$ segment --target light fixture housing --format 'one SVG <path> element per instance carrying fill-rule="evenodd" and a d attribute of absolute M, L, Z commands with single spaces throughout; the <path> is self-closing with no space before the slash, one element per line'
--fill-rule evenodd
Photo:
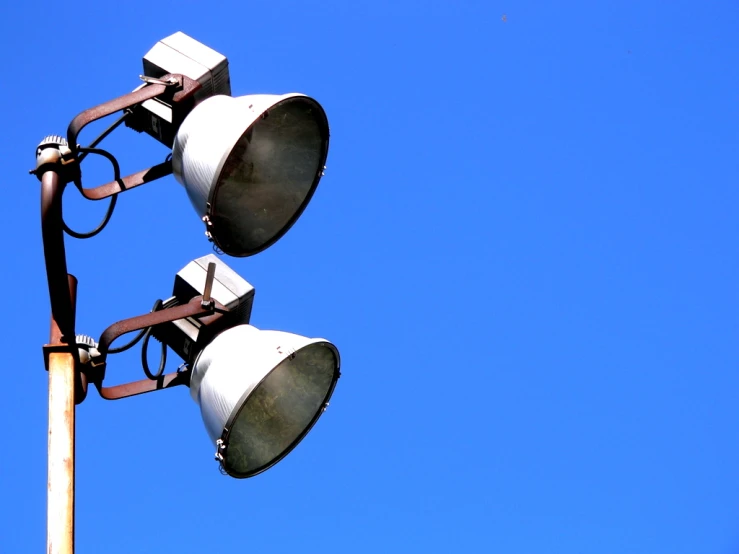
<path fill-rule="evenodd" d="M 181 305 L 189 302 L 193 298 L 205 293 L 208 264 L 215 263 L 215 270 L 211 293 L 211 297 L 229 310 L 213 322 L 206 324 L 201 319 L 187 318 L 156 326 L 153 330 L 154 337 L 169 347 L 187 363 L 192 363 L 195 358 L 214 336 L 225 329 L 236 325 L 249 323 L 255 291 L 254 287 L 215 255 L 210 254 L 192 261 L 176 274 L 173 289 L 173 298 L 166 300 L 165 305 L 174 302 Z"/>
<path fill-rule="evenodd" d="M 235 98 L 221 95 L 211 97 L 196 106 L 185 119 L 175 137 L 172 154 L 173 174 L 185 188 L 196 211 L 206 224 L 206 235 L 226 254 L 240 257 L 253 255 L 269 247 L 286 233 L 302 213 L 315 191 L 325 168 L 329 141 L 329 128 L 326 114 L 318 102 L 302 94 L 295 93 L 283 95 L 250 95 Z"/>
<path fill-rule="evenodd" d="M 285 332 L 260 330 L 250 325 L 239 325 L 223 332 L 202 350 L 193 365 L 190 387 L 192 397 L 199 405 L 208 435 L 216 446 L 216 458 L 226 473 L 236 478 L 246 478 L 259 474 L 283 459 L 307 434 L 327 407 L 340 373 L 340 360 L 336 346 L 323 339 L 312 339 Z"/>
<path fill-rule="evenodd" d="M 195 94 L 196 104 L 214 95 L 231 95 L 230 77 L 227 57 L 182 32 L 177 32 L 156 43 L 143 57 L 143 67 L 144 75 L 148 77 L 159 78 L 167 74 L 182 74 L 200 83 L 201 87 Z"/>
<path fill-rule="evenodd" d="M 215 95 L 231 95 L 230 76 L 227 57 L 182 32 L 177 32 L 156 43 L 143 57 L 143 77 L 158 79 L 170 74 L 181 74 L 199 83 L 200 87 L 184 105 L 174 104 L 172 97 L 161 97 L 148 100 L 132 109 L 126 121 L 126 125 L 140 132 L 145 132 L 162 143 L 171 148 L 177 131 L 187 113 L 200 102 Z"/>

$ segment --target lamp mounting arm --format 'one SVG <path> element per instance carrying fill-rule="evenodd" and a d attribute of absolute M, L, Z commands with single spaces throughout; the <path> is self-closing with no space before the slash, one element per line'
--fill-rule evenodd
<path fill-rule="evenodd" d="M 67 140 L 73 153 L 76 157 L 77 141 L 79 134 L 84 127 L 91 123 L 116 112 L 132 108 L 148 100 L 160 97 L 168 97 L 173 103 L 180 103 L 189 98 L 201 87 L 200 83 L 180 74 L 169 74 L 154 82 L 149 82 L 133 91 L 124 95 L 83 111 L 71 121 L 67 131 Z"/>
<path fill-rule="evenodd" d="M 213 298 L 207 303 L 203 303 L 203 296 L 196 296 L 185 304 L 163 309 L 120 321 L 111 325 L 103 332 L 98 343 L 97 351 L 90 361 L 82 370 L 88 381 L 94 383 L 102 398 L 113 400 L 180 385 L 189 385 L 190 369 L 160 376 L 155 379 L 147 379 L 110 387 L 103 387 L 108 354 L 113 341 L 127 333 L 187 318 L 198 319 L 205 324 L 211 324 L 230 311 Z"/>
<path fill-rule="evenodd" d="M 79 164 L 85 154 L 81 152 L 77 142 L 81 131 L 91 123 L 120 111 L 130 113 L 143 103 L 152 100 L 160 100 L 171 106 L 174 126 L 179 125 L 194 105 L 194 95 L 202 86 L 199 82 L 179 74 L 168 74 L 159 79 L 147 79 L 144 85 L 129 93 L 83 111 L 72 120 L 67 131 L 67 142 L 70 152 L 65 160 L 66 164 L 73 161 Z M 150 167 L 127 176 L 93 188 L 83 188 L 80 182 L 78 187 L 83 196 L 90 200 L 100 200 L 171 174 L 172 170 L 171 160 Z M 122 118 L 103 134 L 101 138 L 105 136 L 122 122 Z M 130 117 L 126 117 L 126 124 L 129 124 Z M 100 138 L 93 143 L 99 143 Z"/>
<path fill-rule="evenodd" d="M 148 84 L 129 93 L 96 106 L 85 110 L 73 118 L 68 127 L 67 134 L 67 142 L 70 147 L 73 156 L 77 156 L 78 137 L 83 128 L 89 124 L 102 118 L 115 113 L 132 107 L 163 94 L 167 91 L 168 87 L 163 84 Z"/>
<path fill-rule="evenodd" d="M 105 363 L 110 346 L 114 340 L 127 333 L 182 319 L 189 318 L 205 319 L 206 315 L 209 323 L 222 314 L 229 312 L 227 308 L 213 299 L 210 303 L 203 304 L 203 296 L 196 296 L 185 304 L 171 307 L 116 322 L 108 327 L 101 336 L 98 346 L 99 355 L 92 360 L 92 366 L 97 367 Z"/>
<path fill-rule="evenodd" d="M 146 379 L 119 385 L 108 387 L 104 387 L 100 384 L 96 383 L 97 388 L 101 397 L 107 400 L 115 400 L 164 389 L 171 388 L 175 386 L 184 385 L 189 386 L 191 370 L 187 370 L 174 372 L 167 374 L 161 376 L 155 380 Z"/>

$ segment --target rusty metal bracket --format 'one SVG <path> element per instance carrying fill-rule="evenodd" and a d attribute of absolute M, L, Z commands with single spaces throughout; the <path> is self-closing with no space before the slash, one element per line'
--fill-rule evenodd
<path fill-rule="evenodd" d="M 77 140 L 82 129 L 91 123 L 114 113 L 135 108 L 148 100 L 163 99 L 172 105 L 173 117 L 179 120 L 183 119 L 194 105 L 194 95 L 201 87 L 199 82 L 178 73 L 162 76 L 161 81 L 175 80 L 177 84 L 161 83 L 149 83 L 127 94 L 86 110 L 77 115 L 70 124 L 67 131 L 67 140 L 70 151 L 70 158 L 78 162 L 83 157 L 78 150 Z M 153 181 L 172 173 L 172 166 L 170 160 L 142 170 L 122 178 L 93 188 L 83 188 L 79 182 L 78 187 L 83 196 L 90 200 L 100 200 Z"/>
<path fill-rule="evenodd" d="M 80 186 L 78 188 L 85 198 L 89 200 L 101 200 L 172 174 L 172 165 L 171 161 L 166 161 L 161 163 L 124 177 L 119 180 L 115 180 L 96 187 L 87 189 Z"/>
<path fill-rule="evenodd" d="M 67 141 L 74 157 L 76 157 L 77 141 L 79 134 L 84 127 L 95 121 L 112 114 L 132 107 L 166 93 L 170 87 L 163 84 L 151 84 L 137 89 L 120 97 L 110 100 L 92 108 L 85 110 L 79 114 L 70 122 L 67 132 Z"/>
<path fill-rule="evenodd" d="M 115 400 L 165 389 L 181 385 L 189 386 L 191 370 L 186 370 L 181 372 L 175 372 L 163 375 L 155 380 L 146 379 L 110 387 L 105 387 L 96 384 L 99 393 L 101 397 L 107 400 Z"/>
<path fill-rule="evenodd" d="M 43 347 L 45 366 L 48 372 L 49 362 L 49 354 L 57 352 L 60 353 L 71 353 L 75 358 L 75 363 L 79 365 L 79 356 L 77 344 L 55 343 L 53 344 L 45 344 Z"/>
<path fill-rule="evenodd" d="M 109 326 L 103 333 L 99 341 L 98 348 L 100 356 L 93 359 L 93 367 L 104 363 L 111 344 L 114 340 L 127 333 L 190 317 L 195 318 L 200 318 L 204 316 L 211 316 L 228 312 L 227 308 L 216 301 L 212 304 L 202 306 L 202 296 L 196 296 L 186 304 L 171 307 L 120 321 Z"/>
<path fill-rule="evenodd" d="M 49 371 L 50 358 L 50 354 L 55 353 L 68 353 L 72 355 L 75 366 L 75 404 L 80 404 L 86 398 L 88 387 L 87 377 L 80 370 L 81 366 L 79 358 L 79 350 L 76 344 L 55 343 L 53 344 L 47 344 L 43 346 L 43 352 L 46 371 Z"/>
<path fill-rule="evenodd" d="M 181 385 L 189 385 L 190 375 L 189 370 L 163 375 L 153 380 L 147 379 L 109 387 L 103 387 L 107 365 L 107 357 L 112 343 L 118 338 L 127 333 L 187 318 L 199 319 L 206 324 L 214 323 L 224 314 L 230 312 L 227 308 L 213 299 L 208 304 L 203 305 L 203 296 L 196 296 L 186 304 L 152 312 L 117 322 L 108 327 L 102 334 L 98 344 L 98 353 L 82 371 L 86 374 L 87 380 L 95 385 L 102 398 L 113 400 Z"/>

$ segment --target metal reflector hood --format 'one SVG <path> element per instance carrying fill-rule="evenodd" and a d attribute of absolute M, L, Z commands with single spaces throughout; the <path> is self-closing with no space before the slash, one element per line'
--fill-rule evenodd
<path fill-rule="evenodd" d="M 249 256 L 264 250 L 283 236 L 298 218 L 310 200 L 323 173 L 328 150 L 329 132 L 327 117 L 319 103 L 304 95 L 295 93 L 283 95 L 213 96 L 195 107 L 182 124 L 175 138 L 172 155 L 173 171 L 177 180 L 185 186 L 189 197 L 198 214 L 205 220 L 210 237 L 221 250 L 232 256 Z"/>
<path fill-rule="evenodd" d="M 312 339 L 285 332 L 260 330 L 250 325 L 239 325 L 223 332 L 205 347 L 194 363 L 190 386 L 193 399 L 199 404 L 207 432 L 217 447 L 217 455 L 225 472 L 235 477 L 251 477 L 271 467 L 291 451 L 309 431 L 326 408 L 339 376 L 339 356 L 335 346 L 322 339 Z"/>

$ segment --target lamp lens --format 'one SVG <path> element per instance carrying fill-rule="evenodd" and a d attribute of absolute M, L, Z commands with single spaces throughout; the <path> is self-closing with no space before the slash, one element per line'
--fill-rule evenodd
<path fill-rule="evenodd" d="M 228 438 L 228 445 L 223 468 L 232 475 L 246 477 L 254 475 L 268 468 L 290 452 L 307 433 L 321 414 L 338 377 L 337 360 L 334 351 L 325 344 L 313 343 L 301 349 L 281 363 L 264 378 L 241 406 L 231 426 Z"/>
<path fill-rule="evenodd" d="M 240 138 L 227 158 L 218 178 L 212 200 L 213 227 L 217 244 L 227 254 L 245 256 L 259 252 L 280 238 L 299 216 L 315 190 L 322 171 L 327 150 L 328 128 L 324 113 L 316 102 L 306 97 L 293 97 L 276 104 L 261 116 Z"/>

